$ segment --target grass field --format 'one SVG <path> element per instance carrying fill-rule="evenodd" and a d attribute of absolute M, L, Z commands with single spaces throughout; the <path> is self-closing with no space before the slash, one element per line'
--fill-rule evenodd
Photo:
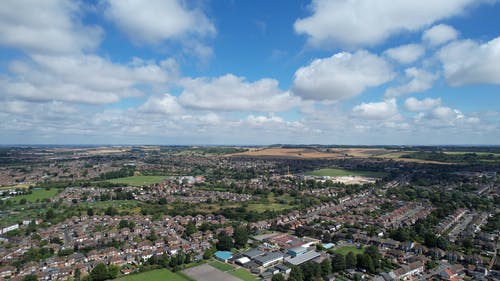
<path fill-rule="evenodd" d="M 346 255 L 350 252 L 353 252 L 355 255 L 360 254 L 361 254 L 365 251 L 362 249 L 358 249 L 357 247 L 353 246 L 346 246 L 333 250 L 334 253 L 339 254 Z"/>
<path fill-rule="evenodd" d="M 253 275 L 248 271 L 242 268 L 237 268 L 236 270 L 234 266 L 217 261 L 212 261 L 208 263 L 209 265 L 222 271 L 232 275 L 236 277 L 245 281 L 246 281 L 261 280 L 254 275 Z"/>
<path fill-rule="evenodd" d="M 247 209 L 251 211 L 255 211 L 261 213 L 267 210 L 274 211 L 279 211 L 293 208 L 293 206 L 288 204 L 271 203 L 267 204 L 259 203 L 252 203 L 248 205 Z"/>
<path fill-rule="evenodd" d="M 348 175 L 355 176 L 378 177 L 382 177 L 386 174 L 382 172 L 360 171 L 353 171 L 341 169 L 332 169 L 328 168 L 326 169 L 321 169 L 313 171 L 308 172 L 304 173 L 307 175 L 318 176 L 350 176 Z"/>
<path fill-rule="evenodd" d="M 236 269 L 236 270 L 228 272 L 230 274 L 236 277 L 245 281 L 261 280 L 252 274 L 248 271 L 242 268 L 241 268 Z"/>
<path fill-rule="evenodd" d="M 127 177 L 114 179 L 107 180 L 108 182 L 117 183 L 127 184 L 129 185 L 136 186 L 149 185 L 161 182 L 165 179 L 165 176 L 129 176 L 131 177 Z"/>
<path fill-rule="evenodd" d="M 7 186 L 2 186 L 1 185 L 0 190 L 17 189 L 19 188 L 20 189 L 24 189 L 29 187 L 29 185 L 25 184 L 17 184 L 19 185 Z"/>
<path fill-rule="evenodd" d="M 232 270 L 234 270 L 234 267 L 228 264 L 217 261 L 212 261 L 208 263 L 211 266 L 220 270 L 224 272 Z"/>
<path fill-rule="evenodd" d="M 49 199 L 53 197 L 57 194 L 59 190 L 54 188 L 48 190 L 44 189 L 37 189 L 33 190 L 31 194 L 16 196 L 13 199 L 17 202 L 24 198 L 29 202 L 33 203 L 37 201 L 38 200 Z"/>
<path fill-rule="evenodd" d="M 151 281 L 162 281 L 166 280 L 171 281 L 188 281 L 190 280 L 178 274 L 172 272 L 166 269 L 158 269 L 160 270 L 155 270 L 146 272 L 122 277 L 116 279 L 114 280 L 125 281 L 142 281 L 146 280 Z"/>

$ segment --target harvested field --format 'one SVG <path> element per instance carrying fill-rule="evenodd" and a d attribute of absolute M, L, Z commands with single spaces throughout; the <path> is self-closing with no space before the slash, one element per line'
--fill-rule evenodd
<path fill-rule="evenodd" d="M 263 149 L 253 150 L 245 152 L 226 155 L 232 157 L 259 157 L 282 158 L 291 158 L 314 159 L 322 159 L 320 158 L 329 159 L 343 158 L 345 156 L 336 152 L 321 151 L 317 149 L 311 148 L 265 148 Z"/>

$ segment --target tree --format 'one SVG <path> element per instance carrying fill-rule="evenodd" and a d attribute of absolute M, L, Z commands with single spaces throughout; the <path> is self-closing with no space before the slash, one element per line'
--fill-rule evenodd
<path fill-rule="evenodd" d="M 271 281 L 285 281 L 285 279 L 283 275 L 281 274 L 276 274 L 272 277 Z"/>
<path fill-rule="evenodd" d="M 94 212 L 92 208 L 88 208 L 87 211 L 87 215 L 91 217 L 94 216 Z"/>
<path fill-rule="evenodd" d="M 358 267 L 362 268 L 370 272 L 371 273 L 375 273 L 375 268 L 372 257 L 366 253 L 357 256 L 358 263 Z"/>
<path fill-rule="evenodd" d="M 91 280 L 96 281 L 103 281 L 107 279 L 108 279 L 109 275 L 108 269 L 104 263 L 98 263 L 92 270 L 90 273 Z"/>
<path fill-rule="evenodd" d="M 74 273 L 74 277 L 75 281 L 80 281 L 81 275 L 81 269 L 79 268 L 77 268 Z"/>
<path fill-rule="evenodd" d="M 348 269 L 352 269 L 356 267 L 357 261 L 356 257 L 353 252 L 349 252 L 346 257 L 345 260 L 345 268 Z"/>
<path fill-rule="evenodd" d="M 332 273 L 332 265 L 329 259 L 326 259 L 321 262 L 321 272 L 322 272 L 321 276 L 324 278 Z"/>
<path fill-rule="evenodd" d="M 226 232 L 222 231 L 218 236 L 218 241 L 216 245 L 217 250 L 224 251 L 230 251 L 234 246 L 233 242 L 231 237 L 228 236 Z"/>
<path fill-rule="evenodd" d="M 155 242 L 158 238 L 158 237 L 154 229 L 151 229 L 151 231 L 147 238 L 149 240 L 153 242 Z"/>
<path fill-rule="evenodd" d="M 289 278 L 288 277 L 288 281 L 304 281 L 304 277 L 301 268 L 297 266 L 292 266 Z"/>
<path fill-rule="evenodd" d="M 112 216 L 118 215 L 118 210 L 115 208 L 111 206 L 109 206 L 105 211 L 105 215 Z"/>
<path fill-rule="evenodd" d="M 241 248 L 246 246 L 248 239 L 248 232 L 246 228 L 244 227 L 237 227 L 234 232 L 233 237 L 235 241 L 235 245 L 237 248 Z"/>
<path fill-rule="evenodd" d="M 38 276 L 34 274 L 29 274 L 31 275 L 28 275 L 21 279 L 23 281 L 38 281 Z"/>
<path fill-rule="evenodd" d="M 121 221 L 120 219 L 119 225 L 120 230 L 121 228 L 125 228 L 129 226 L 128 220 L 123 219 Z"/>
<path fill-rule="evenodd" d="M 344 255 L 340 254 L 336 254 L 333 256 L 332 263 L 332 268 L 334 272 L 338 272 L 342 271 L 346 269 L 346 259 Z"/>
<path fill-rule="evenodd" d="M 45 219 L 48 221 L 50 221 L 56 217 L 56 215 L 53 209 L 49 209 L 49 211 L 48 209 L 45 215 Z"/>
<path fill-rule="evenodd" d="M 187 237 L 191 236 L 193 234 L 197 231 L 195 224 L 191 222 L 189 222 L 186 226 L 185 233 Z"/>

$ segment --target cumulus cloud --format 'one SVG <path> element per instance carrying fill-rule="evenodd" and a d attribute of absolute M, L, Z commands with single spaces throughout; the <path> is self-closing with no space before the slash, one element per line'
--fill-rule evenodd
<path fill-rule="evenodd" d="M 453 86 L 459 86 L 471 84 L 479 84 L 483 83 L 492 84 L 500 84 L 500 36 L 490 41 L 482 44 L 471 40 L 456 41 L 444 46 L 438 53 L 438 57 L 441 61 L 443 65 L 445 78 L 448 83 Z"/>
<path fill-rule="evenodd" d="M 186 107 L 209 110 L 240 111 L 268 111 L 275 112 L 288 110 L 293 107 L 299 105 L 300 99 L 291 95 L 289 92 L 285 92 L 279 89 L 277 80 L 266 78 L 253 82 L 249 82 L 243 77 L 239 77 L 232 74 L 228 74 L 223 76 L 211 78 L 184 79 L 181 83 L 183 90 L 179 98 L 180 103 Z"/>
<path fill-rule="evenodd" d="M 100 42 L 102 35 L 102 29 L 96 26 L 85 26 L 78 20 L 79 14 L 79 2 L 75 1 L 59 0 L 42 1 L 32 0 L 25 1 L 11 0 L 4 0 L 0 6 L 0 44 L 15 48 L 19 48 L 29 53 L 41 53 L 45 54 L 62 53 L 74 53 L 83 50 L 90 50 L 96 47 Z"/>
<path fill-rule="evenodd" d="M 293 93 L 298 95 L 306 99 L 318 100 L 335 101 L 350 98 L 360 94 L 367 88 L 381 85 L 391 80 L 394 75 L 390 64 L 380 57 L 363 50 L 354 53 L 342 52 L 334 55 L 328 58 L 316 59 L 306 66 L 299 68 L 295 73 L 292 89 Z"/>
<path fill-rule="evenodd" d="M 105 15 L 112 21 L 135 42 L 139 43 L 143 42 L 155 44 L 171 39 L 182 39 L 190 36 L 199 37 L 203 37 L 216 34 L 215 28 L 213 24 L 201 10 L 196 8 L 192 9 L 185 6 L 186 2 L 182 2 L 177 0 L 157 0 L 145 1 L 134 0 L 130 1 L 114 0 L 107 0 Z"/>
<path fill-rule="evenodd" d="M 464 115 L 461 111 L 457 109 L 453 109 L 449 107 L 439 106 L 428 112 L 418 114 L 415 118 L 416 123 L 425 124 L 434 127 L 443 127 L 461 125 L 467 125 L 476 124 L 480 122 L 480 118 L 476 117 L 468 117 Z"/>
<path fill-rule="evenodd" d="M 63 101 L 94 104 L 101 104 L 117 102 L 123 97 L 143 95 L 136 87 L 143 84 L 166 83 L 171 73 L 176 71 L 168 68 L 172 64 L 167 62 L 159 64 L 134 61 L 133 65 L 126 65 L 116 64 L 110 61 L 94 55 L 73 55 L 67 56 L 33 55 L 31 61 L 15 61 L 9 64 L 11 75 L 0 80 L 0 89 L 5 95 L 15 98 L 31 101 Z"/>
<path fill-rule="evenodd" d="M 407 64 L 415 62 L 417 60 L 423 56 L 425 52 L 425 50 L 421 45 L 415 44 L 407 44 L 409 45 L 404 45 L 386 50 L 384 53 L 391 58 L 397 61 L 402 64 Z"/>
<path fill-rule="evenodd" d="M 396 101 L 395 99 L 390 99 L 380 102 L 363 103 L 358 105 L 353 108 L 353 113 L 355 116 L 367 119 L 377 119 L 375 120 L 387 119 L 398 115 L 398 111 Z"/>
<path fill-rule="evenodd" d="M 339 44 L 346 46 L 361 46 L 372 45 L 382 42 L 390 36 L 405 31 L 416 31 L 437 21 L 462 13 L 468 6 L 479 2 L 472 0 L 444 0 L 440 1 L 426 0 L 417 1 L 365 0 L 352 1 L 348 0 L 329 1 L 325 0 L 313 0 L 311 5 L 312 15 L 296 21 L 294 25 L 295 31 L 300 34 L 307 34 L 310 45 L 319 46 L 335 46 Z"/>
<path fill-rule="evenodd" d="M 422 69 L 413 67 L 405 69 L 405 75 L 409 82 L 403 85 L 388 88 L 385 93 L 385 96 L 390 98 L 395 97 L 406 94 L 414 93 L 423 92 L 431 88 L 435 80 L 437 80 L 439 76 Z"/>
<path fill-rule="evenodd" d="M 406 109 L 410 111 L 426 111 L 441 105 L 441 100 L 440 98 L 434 99 L 430 98 L 426 98 L 421 100 L 419 100 L 413 97 L 409 97 L 411 98 L 406 99 L 404 104 Z"/>
<path fill-rule="evenodd" d="M 450 41 L 455 40 L 458 36 L 458 31 L 452 27 L 448 25 L 443 24 L 439 24 L 434 26 L 423 33 L 422 38 L 423 41 L 428 43 L 431 46 L 436 46 L 441 45 Z"/>
<path fill-rule="evenodd" d="M 176 97 L 166 93 L 161 96 L 153 96 L 149 97 L 145 103 L 139 107 L 139 111 L 149 113 L 157 113 L 169 115 L 177 115 L 183 112 L 183 108 L 179 104 Z"/>

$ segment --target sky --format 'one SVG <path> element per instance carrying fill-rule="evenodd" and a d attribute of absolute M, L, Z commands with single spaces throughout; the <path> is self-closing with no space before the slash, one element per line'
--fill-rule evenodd
<path fill-rule="evenodd" d="M 0 144 L 129 144 L 244 145 L 293 144 L 394 145 L 500 145 L 500 0 L 396 0 L 198 0 L 98 0 L 92 1 L 40 0 L 2 0 L 0 7 Z"/>

